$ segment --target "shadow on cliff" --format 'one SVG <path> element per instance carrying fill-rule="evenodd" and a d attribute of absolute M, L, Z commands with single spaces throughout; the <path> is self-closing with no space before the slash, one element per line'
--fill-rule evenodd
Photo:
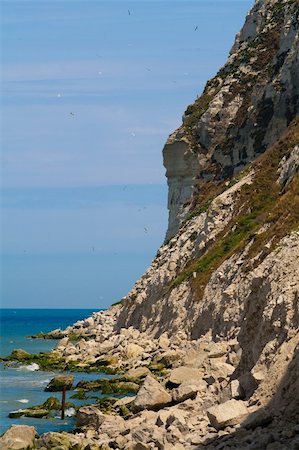
<path fill-rule="evenodd" d="M 196 450 L 227 450 L 232 449 L 241 450 L 245 449 L 268 450 L 295 450 L 299 449 L 299 346 L 297 343 L 297 347 L 289 364 L 274 394 L 267 404 L 259 408 L 244 419 L 240 426 L 233 432 L 222 436 L 213 440 L 208 439 L 196 448 Z M 275 443 L 276 445 L 270 446 Z"/>

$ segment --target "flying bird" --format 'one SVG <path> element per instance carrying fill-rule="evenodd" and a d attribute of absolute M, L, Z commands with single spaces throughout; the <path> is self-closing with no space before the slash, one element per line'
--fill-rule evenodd
<path fill-rule="evenodd" d="M 72 112 L 70 112 L 70 115 L 74 116 L 76 115 Z"/>
<path fill-rule="evenodd" d="M 128 15 L 131 15 L 131 13 L 129 9 L 128 10 Z"/>
<path fill-rule="evenodd" d="M 198 27 L 197 25 L 194 30 L 195 31 L 197 31 Z"/>

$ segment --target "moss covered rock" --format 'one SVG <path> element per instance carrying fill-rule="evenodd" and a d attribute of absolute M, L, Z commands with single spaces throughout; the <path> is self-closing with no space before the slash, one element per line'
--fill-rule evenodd
<path fill-rule="evenodd" d="M 31 356 L 29 353 L 22 349 L 14 349 L 11 353 L 10 357 L 8 358 L 12 360 L 23 361 L 30 359 L 30 355 Z"/>
<path fill-rule="evenodd" d="M 74 375 L 58 375 L 53 378 L 47 386 L 46 385 L 45 391 L 54 392 L 62 391 L 64 387 L 68 390 L 72 389 L 74 379 Z"/>

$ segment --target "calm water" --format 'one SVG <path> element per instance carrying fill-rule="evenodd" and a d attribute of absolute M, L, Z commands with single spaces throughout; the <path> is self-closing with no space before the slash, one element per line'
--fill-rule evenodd
<path fill-rule="evenodd" d="M 31 371 L 29 366 L 22 366 L 17 369 L 7 368 L 1 362 L 0 367 L 0 433 L 2 433 L 13 424 L 21 424 L 34 425 L 39 434 L 48 431 L 70 430 L 74 424 L 74 417 L 67 418 L 62 422 L 60 418 L 42 419 L 23 418 L 13 419 L 8 418 L 8 413 L 18 409 L 41 404 L 50 396 L 55 396 L 61 400 L 61 393 L 54 393 L 44 392 L 44 388 L 50 380 L 58 372 Z M 21 348 L 31 353 L 51 350 L 58 341 L 29 339 L 25 337 L 41 331 L 46 332 L 56 328 L 64 329 L 76 321 L 87 317 L 95 310 L 77 309 L 47 309 L 1 309 L 0 350 L 1 356 L 7 356 L 14 348 Z M 93 374 L 75 373 L 75 383 L 82 379 L 91 379 L 102 378 L 101 374 Z M 87 402 L 69 399 L 78 405 Z M 73 392 L 67 394 L 67 400 Z"/>

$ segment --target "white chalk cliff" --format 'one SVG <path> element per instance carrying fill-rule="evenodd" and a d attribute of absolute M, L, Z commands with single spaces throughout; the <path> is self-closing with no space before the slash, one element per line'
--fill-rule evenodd
<path fill-rule="evenodd" d="M 284 450 L 298 448 L 299 389 L 299 171 L 299 0 L 257 0 L 236 39 L 226 64 L 206 86 L 202 95 L 185 110 L 182 124 L 167 140 L 163 152 L 169 191 L 169 224 L 165 241 L 151 265 L 120 304 L 76 324 L 68 329 L 66 334 L 75 333 L 82 338 L 79 342 L 63 341 L 56 350 L 61 356 L 84 365 L 105 361 L 117 369 L 143 370 L 147 376 L 135 403 L 136 412 L 144 406 L 154 410 L 138 414 L 120 425 L 131 429 L 118 440 L 109 434 L 106 448 L 143 449 L 250 449 Z M 162 362 L 168 371 L 162 387 L 150 378 L 152 367 Z M 237 427 L 251 411 L 242 434 L 237 435 Z M 197 379 L 191 385 L 183 380 L 191 374 Z M 163 402 L 159 404 L 154 392 L 163 392 Z M 171 409 L 180 402 L 179 411 Z"/>

